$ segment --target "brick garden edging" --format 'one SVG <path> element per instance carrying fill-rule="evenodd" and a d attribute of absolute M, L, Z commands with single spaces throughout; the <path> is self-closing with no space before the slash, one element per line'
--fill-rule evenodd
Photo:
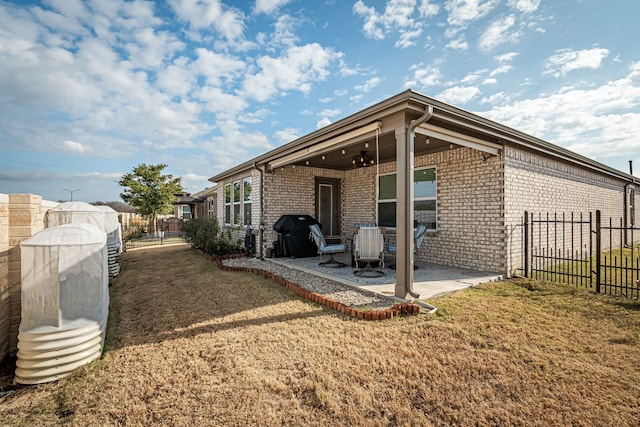
<path fill-rule="evenodd" d="M 247 256 L 243 254 L 233 254 L 220 257 L 208 254 L 203 251 L 200 251 L 203 255 L 217 264 L 218 268 L 224 271 L 235 272 L 245 272 L 252 273 L 272 281 L 277 284 L 288 289 L 300 297 L 322 305 L 353 318 L 367 320 L 379 320 L 390 319 L 401 314 L 419 314 L 421 308 L 418 304 L 407 302 L 392 305 L 389 309 L 377 310 L 373 309 L 367 310 L 358 309 L 327 297 L 321 294 L 307 290 L 299 285 L 271 272 L 256 268 L 229 266 L 223 265 L 223 260 L 241 258 Z"/>

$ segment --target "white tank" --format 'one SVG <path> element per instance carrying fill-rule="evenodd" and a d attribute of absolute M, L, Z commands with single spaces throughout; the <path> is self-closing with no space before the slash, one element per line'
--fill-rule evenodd
<path fill-rule="evenodd" d="M 57 206 L 47 212 L 47 227 L 53 227 L 65 224 L 78 223 L 87 223 L 95 225 L 99 228 L 103 229 L 107 232 L 105 228 L 105 215 L 102 210 L 85 202 L 77 201 L 59 203 Z"/>
<path fill-rule="evenodd" d="M 102 229 L 88 223 L 73 223 L 45 229 L 21 243 L 21 320 L 18 339 L 18 359 L 16 373 L 16 383 L 33 384 L 51 381 L 70 374 L 74 369 L 100 356 L 104 343 L 109 306 L 106 234 Z"/>

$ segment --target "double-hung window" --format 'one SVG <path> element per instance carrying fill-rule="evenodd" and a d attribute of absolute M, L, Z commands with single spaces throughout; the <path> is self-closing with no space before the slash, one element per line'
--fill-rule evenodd
<path fill-rule="evenodd" d="M 191 208 L 187 205 L 182 205 L 182 219 L 187 220 L 191 219 Z"/>
<path fill-rule="evenodd" d="M 437 185 L 435 167 L 415 169 L 413 182 L 414 188 L 414 218 L 417 223 L 426 225 L 427 229 L 431 230 L 435 230 L 437 225 L 436 198 Z M 396 216 L 397 198 L 396 187 L 397 177 L 396 173 L 380 175 L 379 180 L 378 209 L 378 221 L 381 226 L 396 227 Z"/>
<path fill-rule="evenodd" d="M 224 223 L 227 224 L 231 224 L 231 184 L 226 184 L 224 187 Z"/>
<path fill-rule="evenodd" d="M 240 181 L 233 182 L 233 224 L 241 224 L 241 185 Z"/>
<path fill-rule="evenodd" d="M 243 219 L 244 217 L 243 224 L 246 225 L 251 225 L 251 208 L 252 186 L 252 181 L 251 177 L 243 179 Z"/>

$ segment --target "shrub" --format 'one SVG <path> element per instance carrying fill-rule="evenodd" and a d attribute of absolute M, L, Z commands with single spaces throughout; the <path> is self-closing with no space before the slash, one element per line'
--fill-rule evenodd
<path fill-rule="evenodd" d="M 220 229 L 218 222 L 216 218 L 208 219 L 192 219 L 185 222 L 185 226 L 184 239 L 195 248 L 200 249 L 210 254 L 220 256 L 230 254 L 239 253 L 242 251 L 240 246 L 232 241 L 231 236 L 229 232 L 225 233 Z"/>

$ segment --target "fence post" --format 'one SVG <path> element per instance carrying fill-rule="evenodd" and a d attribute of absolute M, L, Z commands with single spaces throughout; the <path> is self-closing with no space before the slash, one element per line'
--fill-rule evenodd
<path fill-rule="evenodd" d="M 529 249 L 528 245 L 529 229 L 529 222 L 528 213 L 526 210 L 524 213 L 524 225 L 523 230 L 524 236 L 524 276 L 529 278 Z"/>
<path fill-rule="evenodd" d="M 601 254 L 602 250 L 601 245 L 601 210 L 596 210 L 596 223 L 595 227 L 596 237 L 596 269 L 595 273 L 596 279 L 596 292 L 599 293 L 601 292 Z"/>

